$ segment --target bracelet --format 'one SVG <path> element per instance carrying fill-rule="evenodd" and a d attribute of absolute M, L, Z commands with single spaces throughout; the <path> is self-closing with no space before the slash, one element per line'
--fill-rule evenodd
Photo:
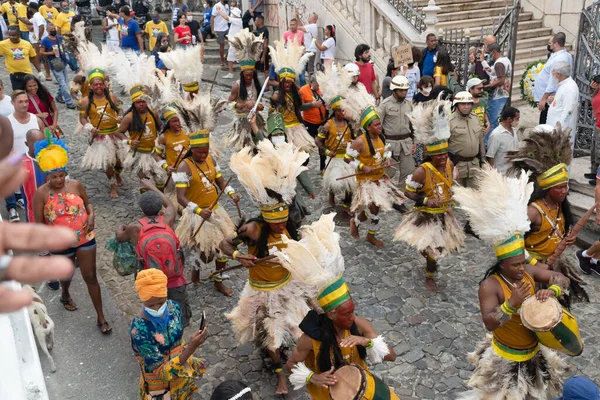
<path fill-rule="evenodd" d="M 315 373 L 311 371 L 307 377 L 306 379 L 306 383 L 310 383 L 310 381 L 312 377 L 314 374 Z"/>
<path fill-rule="evenodd" d="M 328 156 L 330 156 L 328 155 L 332 152 L 328 149 L 325 149 L 325 155 Z"/>
<path fill-rule="evenodd" d="M 554 292 L 556 298 L 560 297 L 560 296 L 562 292 L 561 288 L 557 285 L 554 284 L 550 286 L 549 287 L 548 289 Z"/>
<path fill-rule="evenodd" d="M 505 314 L 512 317 L 512 315 L 516 312 L 516 308 L 512 306 L 508 303 L 508 300 L 504 300 L 506 301 L 500 306 L 501 311 Z"/>
<path fill-rule="evenodd" d="M 239 253 L 238 249 L 237 251 L 236 249 L 232 254 L 232 260 L 236 260 L 237 256 Z"/>
<path fill-rule="evenodd" d="M 202 210 L 203 209 L 198 206 L 197 205 L 193 212 L 198 215 L 200 215 L 200 214 Z"/>
<path fill-rule="evenodd" d="M 426 195 L 423 199 L 423 205 L 426 206 L 427 204 L 427 202 L 429 199 Z"/>
<path fill-rule="evenodd" d="M 364 165 L 361 161 L 358 166 L 358 170 L 362 170 L 364 166 Z"/>
<path fill-rule="evenodd" d="M 374 346 L 374 342 L 371 338 L 369 342 L 365 347 L 365 348 L 369 349 L 373 347 Z"/>
<path fill-rule="evenodd" d="M 167 170 L 167 168 L 170 166 L 166 163 L 165 162 L 162 166 L 162 169 Z"/>
<path fill-rule="evenodd" d="M 127 144 L 130 145 L 131 145 L 132 141 L 130 138 L 128 141 L 127 139 Z"/>

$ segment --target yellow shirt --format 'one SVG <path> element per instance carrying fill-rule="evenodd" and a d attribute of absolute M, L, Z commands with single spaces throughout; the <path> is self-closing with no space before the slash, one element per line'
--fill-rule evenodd
<path fill-rule="evenodd" d="M 365 165 L 377 169 L 369 174 L 360 174 L 356 176 L 357 182 L 362 182 L 369 181 L 376 182 L 384 176 L 385 171 L 382 167 L 383 163 L 383 158 L 385 150 L 385 145 L 380 137 L 372 141 L 373 147 L 375 154 L 371 154 L 366 137 L 368 134 L 363 134 L 358 138 L 362 139 L 364 147 L 364 151 L 357 156 L 357 160 Z"/>
<path fill-rule="evenodd" d="M 0 8 L 0 12 L 7 14 L 9 26 L 16 26 L 18 25 L 21 32 L 27 32 L 28 30 L 27 25 L 18 20 L 18 17 L 27 18 L 27 7 L 20 3 L 16 3 L 12 6 L 9 2 L 5 2 Z"/>
<path fill-rule="evenodd" d="M 249 284 L 253 289 L 261 291 L 270 291 L 285 286 L 291 279 L 291 273 L 279 264 L 266 261 L 255 263 L 255 267 L 248 269 L 249 273 Z M 282 235 L 292 238 L 286 229 L 282 234 L 275 234 L 272 231 L 267 239 L 267 247 L 269 254 L 273 253 L 275 249 L 281 250 L 287 247 L 287 244 L 283 243 Z M 248 248 L 248 253 L 258 256 L 258 247 L 249 245 Z M 258 233 L 259 237 L 263 227 L 258 225 Z"/>
<path fill-rule="evenodd" d="M 551 256 L 562 240 L 565 235 L 565 220 L 564 215 L 560 206 L 556 209 L 550 209 L 544 204 L 543 200 L 537 200 L 529 205 L 535 208 L 540 213 L 542 222 L 540 228 L 537 232 L 530 232 L 525 238 L 525 247 L 530 254 L 532 256 L 539 260 L 545 260 Z"/>
<path fill-rule="evenodd" d="M 191 176 L 186 193 L 186 198 L 195 203 L 201 208 L 206 208 L 211 206 L 218 198 L 218 193 L 216 187 L 216 179 L 222 176 L 215 162 L 209 154 L 204 163 L 196 163 L 190 158 L 184 159 L 191 171 Z M 215 203 L 215 207 L 213 209 L 217 207 L 219 203 Z"/>
<path fill-rule="evenodd" d="M 118 115 L 118 109 L 116 110 L 111 107 L 107 97 L 101 100 L 93 99 L 92 103 L 89 108 L 89 115 L 87 116 L 89 121 L 92 125 L 100 130 L 100 134 L 114 134 L 119 130 L 115 119 Z M 87 109 L 81 111 L 81 113 L 86 113 Z"/>
<path fill-rule="evenodd" d="M 60 28 L 60 34 L 61 36 L 71 31 L 71 21 L 75 14 L 71 11 L 67 12 L 69 13 L 61 12 L 59 13 L 55 20 L 55 25 L 57 29 Z"/>
<path fill-rule="evenodd" d="M 434 69 L 434 78 L 438 76 L 440 77 L 440 82 L 441 86 L 447 86 L 447 74 L 443 74 L 442 69 L 442 67 L 436 66 Z"/>
<path fill-rule="evenodd" d="M 325 140 L 325 145 L 328 150 L 335 153 L 335 158 L 343 158 L 348 144 L 352 141 L 352 135 L 351 128 L 346 129 L 347 125 L 345 121 L 342 127 L 338 127 L 334 118 L 328 120 L 329 126 L 329 131 L 319 133 L 319 137 Z"/>
<path fill-rule="evenodd" d="M 153 52 L 156 42 L 156 38 L 159 33 L 162 32 L 168 35 L 168 30 L 167 26 L 164 21 L 160 21 L 157 25 L 152 21 L 147 22 L 145 27 L 145 31 L 149 36 L 149 50 Z"/>
<path fill-rule="evenodd" d="M 55 7 L 47 7 L 46 5 L 42 5 L 39 7 L 39 11 L 44 18 L 49 22 L 54 23 L 54 19 L 58 16 L 59 12 L 58 11 Z"/>
<path fill-rule="evenodd" d="M 131 140 L 136 139 L 141 140 L 136 152 L 144 153 L 148 153 L 152 152 L 155 146 L 155 142 L 157 137 L 157 129 L 156 125 L 149 108 L 145 116 L 140 116 L 140 117 L 146 126 L 145 132 L 139 132 L 129 131 L 129 136 Z"/>
<path fill-rule="evenodd" d="M 165 157 L 167 165 L 176 167 L 175 163 L 182 149 L 189 149 L 189 138 L 182 128 L 177 134 L 172 133 L 170 129 L 165 131 L 166 146 L 165 144 Z"/>
<path fill-rule="evenodd" d="M 430 208 L 425 206 L 419 207 L 415 206 L 415 209 L 427 213 L 436 214 L 445 212 L 449 208 L 451 207 L 451 200 L 452 196 L 451 192 L 451 188 L 453 184 L 453 173 L 450 160 L 448 159 L 446 163 L 446 167 L 443 173 L 437 170 L 434 165 L 428 162 L 421 165 L 425 172 L 425 181 L 422 187 L 417 190 L 408 185 L 405 187 L 409 191 L 416 192 L 425 196 L 431 199 L 435 199 L 440 203 L 440 207 L 434 208 Z"/>
<path fill-rule="evenodd" d="M 0 55 L 4 55 L 5 60 L 5 64 L 9 74 L 18 73 L 32 74 L 30 59 L 36 56 L 36 52 L 30 43 L 22 39 L 17 45 L 13 43 L 8 39 L 0 42 Z"/>

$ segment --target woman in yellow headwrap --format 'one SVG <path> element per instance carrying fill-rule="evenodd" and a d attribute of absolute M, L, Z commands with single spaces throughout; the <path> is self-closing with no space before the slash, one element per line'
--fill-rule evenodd
<path fill-rule="evenodd" d="M 35 154 L 40 168 L 46 176 L 46 182 L 37 189 L 33 199 L 33 206 L 35 222 L 53 226 L 64 226 L 73 230 L 76 235 L 76 240 L 71 247 L 60 252 L 54 252 L 54 254 L 67 256 L 73 260 L 77 259 L 81 272 L 97 314 L 97 324 L 103 334 L 109 333 L 112 329 L 103 314 L 101 292 L 96 273 L 96 245 L 94 229 L 95 215 L 92 205 L 89 201 L 84 187 L 80 182 L 67 177 L 66 166 L 68 162 L 67 150 L 62 140 L 53 140 L 48 128 L 46 134 L 47 139 L 35 143 Z M 59 300 L 69 312 L 77 310 L 77 306 L 70 296 L 69 291 L 71 280 L 61 281 L 62 294 Z"/>
<path fill-rule="evenodd" d="M 142 302 L 142 308 L 132 321 L 130 332 L 133 351 L 140 364 L 141 369 L 139 398 L 146 400 L 148 395 L 157 396 L 163 396 L 169 393 L 172 400 L 182 400 L 189 399 L 193 393 L 199 391 L 195 381 L 205 372 L 204 362 L 200 359 L 193 357 L 193 353 L 206 340 L 206 326 L 202 331 L 197 331 L 190 337 L 190 342 L 186 345 L 183 339 L 183 328 L 179 303 L 167 299 L 167 277 L 161 270 L 150 268 L 138 273 L 135 283 L 136 290 Z"/>

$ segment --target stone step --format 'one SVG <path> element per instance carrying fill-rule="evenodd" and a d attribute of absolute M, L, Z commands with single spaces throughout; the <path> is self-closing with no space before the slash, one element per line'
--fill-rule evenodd
<path fill-rule="evenodd" d="M 492 16 L 459 20 L 446 21 L 438 23 L 438 28 L 447 29 L 451 29 L 459 27 L 464 28 L 468 28 L 471 30 L 477 31 L 481 30 L 481 27 L 491 27 L 497 20 L 497 14 L 496 16 Z M 523 21 L 523 29 L 528 29 L 532 27 L 531 25 L 538 27 L 542 26 L 542 20 L 534 20 L 534 24 L 527 24 L 525 23 L 533 20 L 533 13 L 529 12 L 521 12 L 519 15 L 519 27 Z"/>
<path fill-rule="evenodd" d="M 439 13 L 438 12 L 438 17 L 448 13 L 454 13 L 464 11 L 483 9 L 500 8 L 504 9 L 508 2 L 504 0 L 485 0 L 481 1 L 457 2 L 441 5 L 436 2 L 441 9 Z M 428 4 L 425 2 L 425 6 Z"/>
<path fill-rule="evenodd" d="M 469 20 L 489 17 L 493 19 L 493 20 L 497 20 L 499 15 L 504 15 L 505 7 L 497 7 L 495 8 L 475 8 L 470 10 L 464 11 L 453 12 L 443 13 L 438 13 L 438 18 L 440 23 L 451 21 L 456 21 Z M 474 2 L 476 6 L 480 2 Z M 462 24 L 457 26 L 463 26 Z"/>
<path fill-rule="evenodd" d="M 485 3 L 485 1 L 467 0 L 435 0 L 436 5 L 442 8 L 442 11 L 445 7 L 443 6 L 452 6 L 461 4 L 480 3 Z M 427 7 L 429 0 L 414 0 L 409 3 L 414 7 L 416 6 L 421 7 Z M 504 0 L 503 3 L 506 4 L 512 4 L 512 0 Z"/>
<path fill-rule="evenodd" d="M 521 58 L 531 58 L 535 57 L 542 58 L 546 58 L 548 53 L 548 52 L 545 46 L 532 47 L 528 47 L 524 48 L 520 46 L 520 43 L 517 43 L 516 60 L 518 60 Z"/>
<path fill-rule="evenodd" d="M 517 38 L 518 42 L 517 43 L 517 48 L 524 48 L 541 47 L 545 48 L 551 35 L 551 33 L 547 35 L 542 34 L 538 36 L 525 38 L 520 38 L 518 34 Z M 551 32 L 551 28 L 546 29 Z M 519 29 L 518 33 L 522 32 Z"/>
<path fill-rule="evenodd" d="M 517 35 L 519 46 L 523 40 L 530 38 L 537 38 L 544 37 L 546 41 L 549 36 L 552 35 L 552 28 L 542 27 L 538 28 L 526 29 L 522 29 L 521 24 L 519 24 L 519 29 Z"/>

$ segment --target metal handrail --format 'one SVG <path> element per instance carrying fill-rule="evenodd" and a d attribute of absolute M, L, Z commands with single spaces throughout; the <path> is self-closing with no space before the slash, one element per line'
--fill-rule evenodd
<path fill-rule="evenodd" d="M 421 13 L 417 7 L 416 9 L 406 0 L 387 0 L 400 14 L 403 18 L 411 24 L 419 33 L 423 33 L 426 29 L 425 18 L 422 12 Z"/>

